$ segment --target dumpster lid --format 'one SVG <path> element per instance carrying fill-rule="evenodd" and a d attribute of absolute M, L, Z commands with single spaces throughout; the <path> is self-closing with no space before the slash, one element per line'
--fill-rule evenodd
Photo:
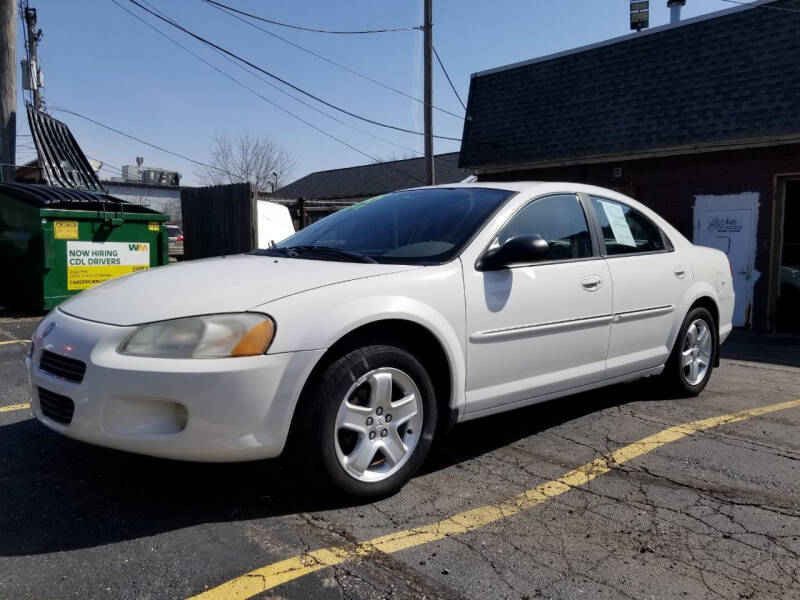
<path fill-rule="evenodd" d="M 42 179 L 50 185 L 58 185 L 73 189 L 81 188 L 101 192 L 105 191 L 97 176 L 67 125 L 40 110 L 36 110 L 31 104 L 27 104 L 27 111 L 29 126 L 37 152 Z"/>
<path fill-rule="evenodd" d="M 107 194 L 38 184 L 8 183 L 0 183 L 0 195 L 8 196 L 32 206 L 43 208 L 78 210 L 102 210 L 109 203 L 124 205 L 124 211 L 130 213 L 163 214 L 146 206 L 131 203 Z"/>

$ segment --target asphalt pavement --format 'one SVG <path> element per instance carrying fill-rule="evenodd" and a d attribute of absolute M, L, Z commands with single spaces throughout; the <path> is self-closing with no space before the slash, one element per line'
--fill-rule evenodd
<path fill-rule="evenodd" d="M 240 464 L 191 464 L 136 456 L 79 443 L 54 434 L 30 416 L 23 360 L 36 319 L 0 319 L 0 599 L 51 598 L 189 598 L 205 592 L 207 598 L 467 598 L 800 598 L 800 401 L 800 340 L 737 332 L 724 349 L 723 360 L 705 392 L 697 399 L 671 399 L 649 381 L 611 387 L 460 425 L 437 445 L 422 472 L 394 497 L 360 505 L 336 503 L 318 493 L 302 471 L 280 460 Z"/>

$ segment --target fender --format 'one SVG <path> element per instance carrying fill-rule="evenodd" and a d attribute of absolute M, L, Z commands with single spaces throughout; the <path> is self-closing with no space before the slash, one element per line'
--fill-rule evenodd
<path fill-rule="evenodd" d="M 717 306 L 718 314 L 720 311 L 719 295 L 716 289 L 707 282 L 695 280 L 695 282 L 689 287 L 680 303 L 676 308 L 674 321 L 668 338 L 669 342 L 668 347 L 673 347 L 683 321 L 691 306 L 699 299 L 703 297 L 708 297 L 712 299 Z M 717 323 L 717 330 L 719 329 L 721 323 Z M 719 344 L 717 339 L 717 353 L 719 349 Z M 715 362 L 719 359 L 715 356 Z M 717 337 L 719 332 L 717 331 Z"/>
<path fill-rule="evenodd" d="M 320 351 L 312 367 L 319 362 L 327 349 L 349 333 L 365 325 L 387 319 L 409 321 L 427 329 L 441 344 L 449 364 L 451 383 L 450 406 L 454 413 L 462 414 L 465 401 L 465 309 L 463 299 L 463 284 L 460 262 L 454 261 L 445 265 L 383 276 L 324 287 L 277 300 L 251 309 L 267 313 L 276 320 L 276 336 L 268 353 Z M 310 368 L 289 399 L 291 416 L 311 370 Z"/>
<path fill-rule="evenodd" d="M 461 411 L 464 403 L 465 375 L 465 346 L 452 326 L 439 312 L 430 306 L 408 296 L 378 296 L 358 299 L 336 307 L 333 313 L 327 313 L 326 318 L 336 327 L 324 344 L 325 349 L 331 347 L 334 343 L 359 327 L 384 320 L 402 320 L 412 322 L 425 328 L 436 338 L 443 348 L 449 365 L 452 388 L 450 403 L 450 408 Z M 350 315 L 359 315 L 354 320 Z"/>

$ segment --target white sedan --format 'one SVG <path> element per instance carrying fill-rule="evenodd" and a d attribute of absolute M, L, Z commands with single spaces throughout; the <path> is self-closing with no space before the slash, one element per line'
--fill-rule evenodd
<path fill-rule="evenodd" d="M 632 199 L 606 189 L 569 183 L 481 183 L 419 188 L 372 198 L 329 216 L 265 250 L 159 268 L 115 279 L 64 302 L 39 324 L 27 363 L 36 418 L 66 436 L 95 444 L 148 455 L 196 461 L 238 461 L 274 457 L 290 446 L 330 488 L 352 496 L 375 497 L 396 491 L 420 468 L 435 438 L 453 424 L 606 385 L 656 375 L 680 394 L 696 395 L 704 388 L 718 359 L 719 346 L 730 333 L 734 299 L 730 268 L 723 252 L 693 245 L 657 214 Z"/>

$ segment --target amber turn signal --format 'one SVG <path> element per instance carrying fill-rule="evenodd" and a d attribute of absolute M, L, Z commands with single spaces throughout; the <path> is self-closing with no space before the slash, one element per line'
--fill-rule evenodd
<path fill-rule="evenodd" d="M 231 352 L 231 356 L 252 356 L 264 354 L 272 341 L 275 331 L 275 327 L 274 322 L 268 319 L 260 323 L 248 331 L 241 339 Z"/>

